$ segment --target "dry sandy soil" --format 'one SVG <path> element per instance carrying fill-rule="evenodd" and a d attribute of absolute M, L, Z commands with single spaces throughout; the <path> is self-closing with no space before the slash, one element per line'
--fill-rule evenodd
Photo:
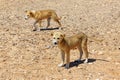
<path fill-rule="evenodd" d="M 120 0 L 0 0 L 0 80 L 120 80 Z M 32 31 L 32 26 L 34 21 L 33 19 L 25 20 L 24 18 L 25 14 L 24 11 L 27 10 L 42 10 L 45 9 L 53 9 L 57 11 L 58 16 L 62 16 L 61 22 L 62 24 L 63 30 L 60 31 L 64 33 L 68 36 L 72 35 L 81 31 L 85 33 L 89 36 L 97 39 L 101 39 L 104 41 L 102 42 L 95 42 L 94 40 L 90 39 L 89 38 L 88 44 L 89 54 L 90 52 L 89 58 L 89 62 L 90 63 L 86 64 L 74 61 L 77 60 L 79 56 L 79 54 L 77 50 L 72 50 L 71 53 L 71 60 L 70 69 L 65 69 L 64 67 L 60 67 L 56 66 L 60 63 L 60 55 L 58 47 L 51 47 L 52 43 L 52 41 L 51 43 L 52 38 L 50 35 L 51 32 L 58 31 L 60 30 L 58 30 Z M 59 26 L 53 21 L 51 21 L 51 25 L 50 28 Z M 46 25 L 46 19 L 42 24 L 44 28 Z M 83 59 L 84 61 L 84 57 L 83 55 Z"/>

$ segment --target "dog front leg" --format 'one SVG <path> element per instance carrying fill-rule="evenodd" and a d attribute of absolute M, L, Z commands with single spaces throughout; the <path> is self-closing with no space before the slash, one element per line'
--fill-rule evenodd
<path fill-rule="evenodd" d="M 67 61 L 65 68 L 68 69 L 69 68 L 70 60 L 70 52 L 68 52 L 70 51 L 66 52 L 66 63 Z"/>
<path fill-rule="evenodd" d="M 62 67 L 64 65 L 65 55 L 64 51 L 61 50 L 61 56 L 62 62 L 57 66 Z"/>
<path fill-rule="evenodd" d="M 82 43 L 82 48 L 84 55 L 85 53 L 85 58 L 86 58 L 84 62 L 84 63 L 88 63 L 88 54 L 87 43 L 87 39 L 85 39 Z"/>
<path fill-rule="evenodd" d="M 38 22 L 39 21 L 35 21 L 33 25 L 33 31 L 36 31 L 37 30 L 37 26 L 36 25 Z"/>

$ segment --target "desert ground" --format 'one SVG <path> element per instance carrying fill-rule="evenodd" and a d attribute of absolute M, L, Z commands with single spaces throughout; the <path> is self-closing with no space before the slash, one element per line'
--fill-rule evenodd
<path fill-rule="evenodd" d="M 120 80 L 120 0 L 0 0 L 0 80 Z M 79 57 L 79 53 L 77 49 L 71 51 L 71 59 L 70 67 L 69 69 L 65 69 L 65 67 L 60 67 L 56 66 L 61 62 L 60 52 L 59 48 L 57 46 L 53 46 L 52 41 L 52 39 L 51 32 L 60 31 L 68 36 L 70 36 L 78 33 L 79 32 L 83 32 L 90 37 L 91 37 L 91 39 L 88 39 L 89 61 L 89 63 L 85 64 L 82 62 L 76 62 L 76 61 Z M 26 20 L 24 19 L 25 15 L 25 10 L 43 10 L 46 9 L 51 9 L 55 10 L 58 15 L 62 17 L 60 21 L 62 25 L 63 30 L 50 30 L 36 31 L 32 31 L 32 27 L 35 20 L 33 19 Z M 50 28 L 53 28 L 58 26 L 58 24 L 52 20 L 51 23 Z M 45 19 L 42 24 L 43 28 L 47 26 L 46 21 Z M 104 40 L 101 42 L 92 40 L 92 39 L 93 38 Z M 82 59 L 84 60 L 84 54 Z"/>

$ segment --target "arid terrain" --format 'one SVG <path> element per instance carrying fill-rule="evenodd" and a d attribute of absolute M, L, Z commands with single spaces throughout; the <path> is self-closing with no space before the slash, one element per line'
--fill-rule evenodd
<path fill-rule="evenodd" d="M 120 0 L 0 0 L 0 80 L 120 80 Z M 60 63 L 61 60 L 60 55 L 60 51 L 57 46 L 52 47 L 52 36 L 49 34 L 56 31 L 60 31 L 66 34 L 66 36 L 70 36 L 75 34 L 79 32 L 83 32 L 88 35 L 91 39 L 88 39 L 89 61 L 89 63 L 85 64 L 81 62 L 77 62 L 75 61 L 79 58 L 79 54 L 78 50 L 72 50 L 71 53 L 71 62 L 70 67 L 69 69 L 65 69 L 65 67 L 60 67 L 56 66 Z M 33 19 L 26 20 L 24 19 L 25 15 L 25 10 L 43 10 L 45 9 L 51 9 L 55 10 L 58 15 L 62 17 L 63 18 L 59 21 L 62 23 L 63 30 L 52 30 L 36 31 L 32 31 L 32 27 L 35 20 Z M 58 26 L 58 24 L 52 20 L 50 28 L 53 28 Z M 45 19 L 42 24 L 43 28 L 46 27 L 47 23 Z M 101 42 L 92 40 L 92 37 L 93 38 L 97 38 L 95 39 L 104 40 Z M 83 56 L 83 61 L 84 59 L 84 54 Z"/>

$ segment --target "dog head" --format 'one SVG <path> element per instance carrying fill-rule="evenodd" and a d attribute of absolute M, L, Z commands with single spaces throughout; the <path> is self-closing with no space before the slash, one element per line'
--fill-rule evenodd
<path fill-rule="evenodd" d="M 64 38 L 65 36 L 66 35 L 61 33 L 61 32 L 55 32 L 50 34 L 52 35 L 50 36 L 53 36 L 53 40 L 52 41 L 54 45 L 55 45 L 59 44 Z"/>
<path fill-rule="evenodd" d="M 30 10 L 26 10 L 25 13 L 26 14 L 25 19 L 26 20 L 34 16 L 35 11 L 34 10 L 28 11 Z"/>

